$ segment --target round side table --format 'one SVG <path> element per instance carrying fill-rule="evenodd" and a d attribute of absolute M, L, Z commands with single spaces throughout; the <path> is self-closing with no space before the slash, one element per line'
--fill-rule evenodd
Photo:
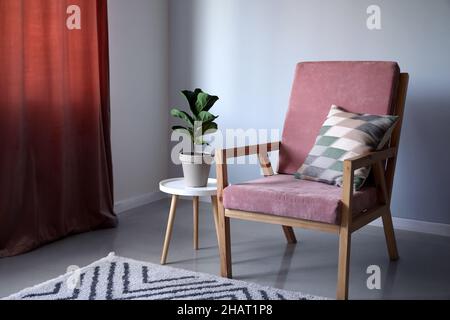
<path fill-rule="evenodd" d="M 195 251 L 199 249 L 198 234 L 198 221 L 199 197 L 211 197 L 216 233 L 218 236 L 218 218 L 217 195 L 217 181 L 214 179 L 209 179 L 207 187 L 197 188 L 191 188 L 185 186 L 184 178 L 177 178 L 166 180 L 160 182 L 160 191 L 172 195 L 172 198 L 167 227 L 163 249 L 161 260 L 162 265 L 166 264 L 172 233 L 174 220 L 175 219 L 177 203 L 180 196 L 193 197 L 193 215 L 194 225 L 193 227 L 194 231 L 193 242 Z"/>

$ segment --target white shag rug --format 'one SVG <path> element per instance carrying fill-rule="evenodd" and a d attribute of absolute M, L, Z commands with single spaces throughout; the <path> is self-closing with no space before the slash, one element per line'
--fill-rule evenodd
<path fill-rule="evenodd" d="M 325 298 L 261 286 L 241 281 L 226 279 L 211 275 L 143 262 L 117 256 L 112 252 L 109 256 L 81 269 L 75 269 L 57 278 L 27 289 L 3 299 L 4 300 L 322 300 Z"/>

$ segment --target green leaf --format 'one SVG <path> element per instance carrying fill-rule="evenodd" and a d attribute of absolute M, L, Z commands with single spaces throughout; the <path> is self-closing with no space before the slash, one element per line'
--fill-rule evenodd
<path fill-rule="evenodd" d="M 201 111 L 203 112 L 200 112 L 197 118 L 200 121 L 204 123 L 210 122 L 215 120 L 219 117 L 214 115 L 206 111 Z"/>
<path fill-rule="evenodd" d="M 198 114 L 206 107 L 209 95 L 203 92 L 198 95 L 196 103 L 196 110 L 197 114 Z"/>
<path fill-rule="evenodd" d="M 219 97 L 217 96 L 209 96 L 206 106 L 201 110 L 205 111 L 209 111 L 215 104 L 219 99 Z"/>
<path fill-rule="evenodd" d="M 198 115 L 197 109 L 196 108 L 196 104 L 198 97 L 198 95 L 202 93 L 203 91 L 200 89 L 195 89 L 194 91 L 184 90 L 182 93 L 188 101 L 191 112 L 196 116 Z"/>
<path fill-rule="evenodd" d="M 202 127 L 202 131 L 203 136 L 207 131 L 209 135 L 217 131 L 218 130 L 218 126 L 217 124 L 213 122 L 208 122 L 210 123 L 204 123 Z"/>
<path fill-rule="evenodd" d="M 219 99 L 217 96 L 212 96 L 206 93 L 202 92 L 198 94 L 196 104 L 196 108 L 197 114 L 198 114 L 203 111 L 209 111 L 213 106 Z"/>
<path fill-rule="evenodd" d="M 174 117 L 179 118 L 183 120 L 191 126 L 195 125 L 194 124 L 194 120 L 190 115 L 183 111 L 181 111 L 177 109 L 172 109 L 171 111 L 171 115 Z"/>

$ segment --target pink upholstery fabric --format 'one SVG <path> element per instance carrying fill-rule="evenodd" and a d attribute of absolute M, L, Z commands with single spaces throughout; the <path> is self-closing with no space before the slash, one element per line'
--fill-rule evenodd
<path fill-rule="evenodd" d="M 277 175 L 246 183 L 228 186 L 224 191 L 224 204 L 225 208 L 230 209 L 276 215 L 334 224 L 340 224 L 340 217 L 342 193 L 342 188 L 321 183 L 294 179 L 292 175 Z M 359 213 L 365 209 L 369 209 L 375 206 L 377 202 L 377 194 L 375 188 L 369 187 L 355 193 L 354 209 L 354 213 Z"/>
<path fill-rule="evenodd" d="M 318 133 L 330 109 L 331 105 L 335 104 L 352 112 L 382 115 L 391 113 L 399 78 L 400 71 L 397 63 L 391 62 L 312 62 L 298 64 L 295 77 L 291 98 L 284 129 L 280 154 L 279 173 L 292 174 L 302 165 L 306 157 L 313 146 Z"/>

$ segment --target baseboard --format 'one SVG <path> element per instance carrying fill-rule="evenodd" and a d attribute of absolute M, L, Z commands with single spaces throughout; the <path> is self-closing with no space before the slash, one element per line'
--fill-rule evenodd
<path fill-rule="evenodd" d="M 410 231 L 423 233 L 436 235 L 450 237 L 450 224 L 434 223 L 416 220 L 401 218 L 395 218 L 394 216 L 393 220 L 394 228 L 400 230 Z M 373 226 L 382 227 L 382 223 L 381 218 L 369 224 Z"/>
<path fill-rule="evenodd" d="M 166 194 L 161 192 L 154 192 L 131 198 L 119 201 L 115 203 L 115 211 L 117 214 L 121 214 L 130 210 L 164 199 L 170 196 Z M 200 197 L 200 202 L 211 203 L 211 199 L 208 197 Z M 192 197 L 180 197 L 181 200 L 192 201 Z"/>
<path fill-rule="evenodd" d="M 117 214 L 121 214 L 125 212 L 141 206 L 143 206 L 156 201 L 163 199 L 167 197 L 168 196 L 163 193 L 159 192 L 152 192 L 154 193 L 150 193 L 131 198 L 119 201 L 115 203 L 115 211 Z"/>

